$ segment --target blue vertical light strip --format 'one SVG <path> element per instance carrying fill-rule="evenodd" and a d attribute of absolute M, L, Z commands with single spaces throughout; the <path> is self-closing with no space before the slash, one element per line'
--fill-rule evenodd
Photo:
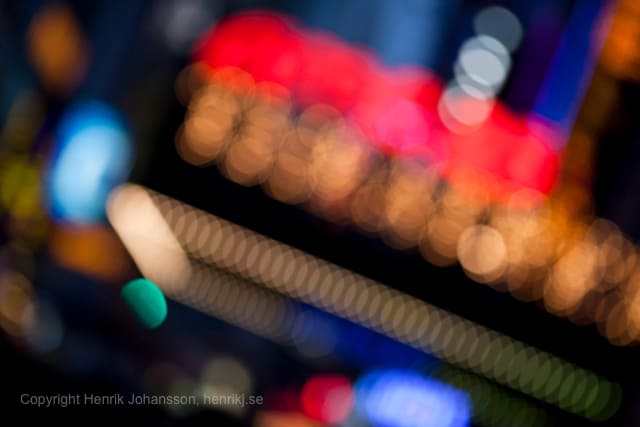
<path fill-rule="evenodd" d="M 596 31 L 603 13 L 610 3 L 605 0 L 579 0 L 576 4 L 567 24 L 566 28 L 539 94 L 532 112 L 537 115 L 549 121 L 561 131 L 562 136 L 552 148 L 559 151 L 566 145 L 568 135 L 574 123 L 590 80 L 593 74 L 602 43 L 596 39 Z"/>

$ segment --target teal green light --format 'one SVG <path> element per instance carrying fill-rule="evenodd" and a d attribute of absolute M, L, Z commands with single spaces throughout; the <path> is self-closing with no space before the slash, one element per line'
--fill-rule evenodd
<path fill-rule="evenodd" d="M 128 282 L 122 289 L 121 296 L 125 303 L 145 328 L 155 328 L 161 325 L 167 316 L 167 305 L 166 300 L 161 290 L 152 282 L 146 279 L 140 278 Z"/>

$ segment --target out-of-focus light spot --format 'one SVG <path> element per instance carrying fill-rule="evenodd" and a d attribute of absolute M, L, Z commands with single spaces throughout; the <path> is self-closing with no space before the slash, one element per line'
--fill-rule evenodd
<path fill-rule="evenodd" d="M 380 111 L 373 127 L 377 139 L 385 151 L 395 152 L 410 151 L 419 145 L 424 145 L 431 135 L 430 127 L 426 117 L 427 113 L 421 106 L 416 103 L 406 99 L 396 99 L 387 103 L 381 111 Z"/>
<path fill-rule="evenodd" d="M 235 395 L 247 395 L 251 393 L 253 388 L 253 379 L 250 372 L 245 365 L 235 358 L 226 356 L 212 358 L 203 369 L 201 381 L 198 389 L 204 395 L 212 397 L 209 402 L 217 408 L 226 412 L 237 415 L 241 415 L 246 409 L 242 405 L 238 405 L 233 402 L 222 399 L 213 399 L 213 397 L 221 397 Z"/>
<path fill-rule="evenodd" d="M 202 380 L 210 384 L 214 387 L 219 387 L 231 392 L 241 394 L 250 394 L 253 388 L 253 380 L 251 374 L 245 365 L 235 358 L 226 356 L 212 358 L 204 368 L 202 375 Z"/>
<path fill-rule="evenodd" d="M 22 319 L 25 338 L 37 352 L 48 352 L 54 350 L 60 346 L 64 335 L 64 328 L 62 319 L 55 306 L 41 299 L 38 299 L 30 304 L 26 309 Z"/>
<path fill-rule="evenodd" d="M 479 280 L 483 282 L 491 282 L 497 279 L 503 272 L 506 264 L 507 256 L 506 247 L 502 235 L 495 229 L 489 226 L 483 225 L 475 225 L 465 230 L 460 236 L 458 243 L 458 255 L 461 264 L 466 271 Z"/>
<path fill-rule="evenodd" d="M 30 59 L 44 84 L 48 89 L 60 94 L 66 94 L 79 83 L 85 72 L 88 60 L 88 46 L 82 35 L 81 30 L 70 8 L 60 3 L 53 3 L 42 8 L 35 15 L 29 27 L 27 38 L 27 51 Z"/>
<path fill-rule="evenodd" d="M 461 427 L 470 425 L 471 411 L 471 402 L 465 393 L 441 382 L 423 377 L 411 371 L 374 371 L 359 379 L 356 384 L 356 405 L 364 411 L 369 421 L 376 427 Z"/>
<path fill-rule="evenodd" d="M 147 193 L 134 186 L 122 186 L 115 189 L 110 196 L 107 203 L 107 213 L 110 221 L 120 236 L 125 246 L 136 261 L 138 267 L 144 276 L 156 283 L 176 283 L 183 277 L 188 275 L 191 267 L 179 244 Z"/>
<path fill-rule="evenodd" d="M 182 158 L 186 161 L 197 166 L 206 165 L 216 158 L 224 147 L 227 141 L 228 133 L 231 129 L 233 124 L 232 117 L 224 115 L 218 115 L 207 117 L 200 115 L 194 115 L 186 120 L 177 137 L 178 151 Z"/>
<path fill-rule="evenodd" d="M 3 163 L 0 167 L 0 209 L 6 209 L 15 217 L 19 219 L 35 218 L 40 215 L 42 210 L 41 201 L 41 181 L 40 170 L 36 165 L 30 164 L 27 159 L 18 157 Z"/>
<path fill-rule="evenodd" d="M 338 375 L 319 375 L 309 379 L 305 384 L 300 395 L 301 401 L 301 405 L 305 414 L 312 419 L 326 423 L 335 424 L 340 422 L 347 418 L 353 407 L 354 399 L 351 383 L 348 378 Z"/>
<path fill-rule="evenodd" d="M 298 96 L 302 104 L 321 103 L 327 103 L 333 105 L 340 111 L 347 111 L 355 105 L 363 90 L 362 82 L 367 81 L 371 72 L 369 59 L 366 54 L 325 34 L 318 33 L 299 38 L 306 48 L 299 77 L 301 81 L 296 83 Z"/>
<path fill-rule="evenodd" d="M 622 392 L 619 386 L 615 385 L 604 385 L 607 389 L 600 392 L 599 400 L 593 401 L 586 411 L 586 415 L 597 421 L 603 421 L 611 417 L 619 409 L 621 402 L 621 396 Z"/>
<path fill-rule="evenodd" d="M 455 75 L 455 80 L 450 83 L 442 95 L 438 104 L 438 112 L 441 120 L 450 131 L 460 134 L 468 133 L 474 130 L 487 120 L 492 112 L 495 102 L 495 96 L 502 87 L 510 69 L 511 63 L 509 52 L 501 42 L 491 37 L 484 35 L 480 35 L 467 40 L 461 47 L 458 58 L 454 67 Z"/>
<path fill-rule="evenodd" d="M 434 190 L 434 183 L 431 178 L 432 172 L 428 168 L 408 162 L 399 162 L 393 166 L 385 199 L 384 218 L 389 228 L 387 232 L 383 234 L 383 238 L 393 246 L 400 248 L 408 248 L 418 244 L 425 227 L 425 218 L 433 209 L 431 196 Z"/>
<path fill-rule="evenodd" d="M 425 258 L 436 265 L 444 266 L 449 265 L 455 262 L 457 256 L 456 251 L 458 239 L 463 230 L 468 226 L 473 219 L 462 215 L 446 215 L 441 213 L 434 215 L 427 223 L 420 245 L 420 250 Z"/>
<path fill-rule="evenodd" d="M 458 65 L 460 67 L 457 78 L 463 73 L 477 85 L 490 91 L 494 95 L 502 85 L 506 77 L 511 65 L 508 51 L 499 41 L 486 36 L 478 36 L 467 41 L 462 47 L 459 54 Z"/>
<path fill-rule="evenodd" d="M 474 29 L 477 34 L 490 36 L 498 40 L 512 52 L 516 50 L 520 43 L 523 35 L 523 28 L 518 18 L 509 10 L 501 6 L 493 5 L 483 9 L 474 17 L 473 24 Z"/>
<path fill-rule="evenodd" d="M 107 105 L 98 101 L 85 101 L 75 105 L 64 115 L 56 136 L 56 149 L 49 173 L 48 186 L 51 211 L 54 217 L 73 222 L 82 223 L 98 221 L 103 218 L 106 200 L 112 189 L 126 179 L 132 158 L 132 150 L 130 137 L 119 115 Z"/>
<path fill-rule="evenodd" d="M 195 40 L 213 21 L 216 13 L 220 11 L 215 9 L 220 7 L 219 3 L 212 3 L 205 0 L 165 0 L 157 4 L 154 9 L 154 13 L 155 23 L 160 33 L 164 36 L 165 42 L 171 50 L 177 53 L 184 53 L 188 51 Z"/>
<path fill-rule="evenodd" d="M 629 345 L 633 340 L 633 331 L 629 319 L 629 308 L 625 301 L 620 301 L 610 312 L 604 324 L 604 330 L 607 338 L 612 344 L 620 346 Z"/>
<path fill-rule="evenodd" d="M 164 321 L 167 315 L 167 303 L 161 290 L 153 283 L 145 279 L 136 279 L 127 283 L 123 288 L 121 292 L 121 296 L 124 301 L 145 328 L 155 328 L 161 325 Z"/>
<path fill-rule="evenodd" d="M 484 122 L 489 116 L 494 106 L 495 100 L 478 91 L 474 91 L 470 94 L 470 89 L 457 83 L 453 82 L 446 88 L 438 105 L 438 110 L 440 118 L 447 128 L 453 132 L 461 134 L 468 133 Z"/>
<path fill-rule="evenodd" d="M 59 226 L 54 228 L 49 243 L 49 247 L 51 254 L 57 263 L 69 269 L 81 272 L 88 275 L 111 281 L 117 281 L 124 278 L 132 270 L 132 265 L 124 247 L 113 230 L 105 225 L 83 225 L 79 226 Z M 106 252 L 110 256 L 103 256 Z"/>
<path fill-rule="evenodd" d="M 33 290 L 30 281 L 23 275 L 17 272 L 11 271 L 0 271 L 0 325 L 9 335 L 19 336 L 23 334 L 23 320 L 26 312 L 29 308 L 32 300 Z"/>
<path fill-rule="evenodd" d="M 308 67 L 305 49 L 298 35 L 287 18 L 264 12 L 247 12 L 247 13 L 228 18 L 222 21 L 210 32 L 204 36 L 195 53 L 196 59 L 201 60 L 213 68 L 231 67 L 240 67 L 255 75 L 257 81 L 271 81 L 295 89 L 301 82 L 301 77 L 308 69 L 315 70 L 315 67 Z"/>
<path fill-rule="evenodd" d="M 561 257 L 553 267 L 552 273 L 545 287 L 545 304 L 554 311 L 565 314 L 575 309 L 589 291 L 599 283 L 597 268 L 597 249 L 593 243 L 589 241 L 578 242 L 572 247 L 567 249 L 563 257 Z"/>

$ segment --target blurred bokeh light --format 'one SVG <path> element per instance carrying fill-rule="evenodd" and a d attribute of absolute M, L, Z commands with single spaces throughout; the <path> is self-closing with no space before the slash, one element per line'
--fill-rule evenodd
<path fill-rule="evenodd" d="M 632 0 L 498 0 L 490 2 L 475 0 L 130 0 L 0 2 L 0 338 L 3 421 L 54 422 L 58 412 L 101 409 L 100 419 L 163 424 L 276 427 L 640 426 L 637 362 L 640 353 L 640 223 L 638 125 L 640 7 Z M 86 401 L 88 395 L 132 398 L 135 403 L 97 405 Z"/>

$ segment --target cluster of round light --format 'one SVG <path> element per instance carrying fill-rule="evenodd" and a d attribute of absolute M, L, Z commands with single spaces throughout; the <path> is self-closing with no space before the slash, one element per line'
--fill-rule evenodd
<path fill-rule="evenodd" d="M 202 165 L 217 160 L 223 173 L 235 182 L 245 185 L 263 184 L 265 188 L 274 198 L 289 203 L 299 203 L 309 201 L 320 209 L 334 210 L 341 200 L 346 199 L 364 177 L 369 166 L 372 153 L 370 148 L 360 142 L 361 137 L 341 120 L 339 112 L 326 105 L 318 105 L 310 107 L 294 120 L 290 113 L 290 104 L 276 96 L 253 96 L 230 90 L 228 84 L 245 88 L 253 83 L 249 75 L 239 70 L 224 69 L 218 76 L 224 84 L 206 84 L 194 94 L 189 105 L 189 112 L 177 138 L 177 148 L 183 158 L 193 164 Z M 194 71 L 188 72 L 181 80 L 195 80 Z M 188 87 L 189 82 L 182 81 L 182 85 Z"/>
<path fill-rule="evenodd" d="M 498 385 L 470 373 L 450 367 L 444 367 L 434 373 L 434 377 L 463 390 L 468 394 L 472 402 L 473 410 L 472 418 L 475 424 L 486 426 L 505 426 L 524 425 L 533 427 L 548 425 L 549 421 L 546 412 L 537 406 L 520 397 L 505 394 Z"/>
<path fill-rule="evenodd" d="M 108 217 L 145 277 L 156 283 L 172 298 L 263 337 L 283 345 L 293 346 L 308 357 L 322 357 L 331 351 L 335 343 L 327 337 L 326 325 L 310 312 L 283 296 L 227 270 L 189 258 L 184 253 L 159 214 L 159 209 L 170 211 L 172 220 L 179 220 L 183 225 L 194 218 L 191 209 L 134 186 L 126 186 L 112 194 L 108 206 Z M 198 233 L 196 229 L 190 227 L 191 232 Z"/>
<path fill-rule="evenodd" d="M 442 310 L 395 290 L 231 223 L 163 196 L 135 186 L 125 186 L 112 198 L 110 217 L 126 246 L 133 239 L 122 234 L 122 225 L 116 213 L 120 205 L 143 194 L 149 195 L 178 243 L 192 257 L 231 272 L 220 275 L 216 281 L 211 282 L 210 267 L 192 268 L 193 274 L 174 276 L 174 280 L 183 280 L 177 298 L 218 316 L 268 336 L 277 336 L 287 330 L 292 321 L 283 319 L 282 313 L 286 313 L 283 300 L 273 294 L 246 294 L 252 286 L 232 286 L 253 282 L 363 325 L 413 347 L 437 356 L 443 360 L 571 412 L 593 419 L 605 418 L 618 408 L 620 396 L 619 386 L 558 358 Z M 146 252 L 136 257 L 136 251 L 131 251 L 144 272 Z M 147 221 L 150 216 L 142 212 L 136 202 L 139 217 Z M 277 301 L 279 305 L 268 311 L 268 301 Z M 234 307 L 240 300 L 244 309 L 238 312 Z M 245 304 L 252 301 L 256 303 L 247 311 Z M 135 240 L 139 229 L 131 227 Z M 150 276 L 157 266 L 148 266 Z M 264 321 L 266 315 L 274 321 Z M 215 291 L 222 286 L 225 292 Z M 270 332 L 263 331 L 267 326 Z"/>
<path fill-rule="evenodd" d="M 188 161 L 201 164 L 220 157 L 219 149 L 229 152 L 229 158 L 224 160 L 225 169 L 242 180 L 262 182 L 270 172 L 274 146 L 282 140 L 282 114 L 295 110 L 321 105 L 324 112 L 339 122 L 338 138 L 351 147 L 357 139 L 378 155 L 406 157 L 438 165 L 439 173 L 448 176 L 466 168 L 481 171 L 498 193 L 517 187 L 534 188 L 544 192 L 549 190 L 556 176 L 557 153 L 551 149 L 558 134 L 535 118 L 517 115 L 497 100 L 486 103 L 500 88 L 509 70 L 509 51 L 517 46 L 521 33 L 520 23 L 512 13 L 502 7 L 489 7 L 481 11 L 475 19 L 477 37 L 464 45 L 457 66 L 456 94 L 444 93 L 439 79 L 429 70 L 413 67 L 387 68 L 365 51 L 326 34 L 302 29 L 286 17 L 264 12 L 243 13 L 223 20 L 201 39 L 193 56 L 197 73 L 185 72 L 178 81 L 178 97 L 193 107 L 208 106 L 220 113 L 220 120 L 207 120 L 207 113 L 197 114 L 192 108 L 181 134 L 179 149 Z M 239 148 L 226 150 L 221 135 L 230 130 L 240 130 L 235 125 L 256 120 L 243 120 L 246 111 L 252 116 L 260 115 L 262 109 L 251 107 L 256 97 L 277 100 L 278 112 L 262 122 L 269 125 L 268 130 L 249 126 L 233 134 L 240 139 Z M 233 90 L 242 99 L 210 103 L 212 91 L 205 89 L 212 81 Z M 306 149 L 293 148 L 287 157 L 278 159 L 287 166 L 297 166 L 296 157 L 309 156 Z M 284 116 L 285 136 L 301 136 L 295 131 L 297 119 Z M 451 115 L 469 131 L 457 132 L 446 114 Z M 260 144 L 255 140 L 274 133 L 272 143 Z M 337 162 L 342 157 L 320 155 L 327 162 Z M 239 120 L 231 119 L 233 111 L 240 112 Z M 483 144 L 491 144 L 492 150 L 479 149 Z M 301 132 L 312 138 L 319 132 Z M 265 159 L 255 159 L 256 154 L 263 154 Z"/>
<path fill-rule="evenodd" d="M 216 267 L 192 260 L 188 269 L 179 266 L 181 274 L 171 277 L 172 283 L 167 283 L 166 275 L 157 275 L 158 266 L 149 265 L 144 261 L 140 252 L 134 249 L 132 253 L 141 267 L 148 275 L 157 276 L 158 283 L 174 299 L 277 343 L 298 348 L 304 354 L 314 358 L 328 353 L 331 349 L 331 343 L 322 342 L 317 333 L 318 320 L 286 299 L 237 275 Z M 467 376 L 464 384 L 457 381 L 460 374 L 454 378 L 449 373 L 458 371 L 447 369 L 439 372 L 437 376 L 450 383 L 461 386 L 471 394 L 475 408 L 474 416 L 483 425 L 499 425 L 498 420 L 512 420 L 519 412 L 536 410 L 521 399 L 512 398 L 499 387 L 473 376 Z M 122 228 L 122 214 L 133 214 L 124 210 L 128 202 L 121 195 L 111 199 L 110 218 L 131 250 L 139 244 L 144 236 L 135 233 L 139 228 Z M 149 194 L 172 222 L 181 221 L 183 227 L 194 220 L 193 210 L 154 194 Z M 153 217 L 145 208 L 144 203 L 133 203 L 140 218 L 148 222 Z M 140 202 L 138 190 L 134 187 L 128 187 L 125 195 L 131 201 Z M 173 253 L 170 243 L 159 241 L 154 246 L 164 246 Z M 195 227 L 189 229 L 190 239 L 194 238 L 199 229 Z M 481 407 L 477 402 L 482 384 L 484 384 Z M 204 225 L 210 227 L 216 224 L 214 216 L 208 218 L 215 222 Z M 536 416 L 528 419 L 539 419 L 544 416 L 536 412 Z M 208 230 L 204 238 L 208 242 L 211 236 Z M 484 393 L 487 387 L 491 387 L 491 395 Z M 506 407 L 501 407 L 505 401 L 512 402 Z M 169 262 L 168 258 L 161 258 L 161 263 Z M 143 249 L 143 253 L 149 258 L 149 252 Z M 153 228 L 158 229 L 157 224 L 152 224 Z M 139 223 L 133 219 L 133 226 Z M 309 347 L 309 341 L 315 344 Z"/>
<path fill-rule="evenodd" d="M 367 233 L 377 233 L 392 246 L 403 249 L 418 246 L 425 259 L 436 265 L 449 265 L 458 260 L 471 278 L 510 292 L 519 299 L 529 301 L 544 300 L 547 310 L 582 324 L 594 322 L 614 344 L 628 344 L 640 337 L 640 317 L 635 302 L 639 297 L 635 271 L 638 252 L 613 224 L 600 219 L 588 226 L 580 219 L 571 218 L 559 201 L 549 201 L 533 190 L 519 190 L 504 198 L 504 203 L 492 204 L 488 194 L 474 187 L 451 185 L 438 179 L 433 169 L 421 163 L 403 158 L 385 159 L 378 157 L 362 140 L 362 136 L 345 125 L 336 111 L 327 106 L 311 106 L 293 121 L 287 103 L 276 97 L 248 96 L 221 84 L 202 85 L 193 97 L 187 118 L 178 138 L 178 150 L 191 163 L 202 164 L 217 159 L 223 172 L 232 180 L 244 185 L 261 184 L 274 198 L 289 203 L 304 203 L 311 211 L 337 222 L 351 221 Z M 249 76 L 238 70 L 223 70 L 224 79 L 236 88 L 253 84 Z M 179 80 L 182 86 L 194 85 L 192 73 Z M 478 175 L 457 178 L 458 183 L 477 179 Z"/>
<path fill-rule="evenodd" d="M 492 6 L 484 9 L 475 16 L 474 23 L 476 34 L 463 43 L 454 67 L 455 77 L 449 84 L 440 98 L 438 109 L 441 120 L 454 133 L 468 133 L 488 118 L 495 103 L 495 98 L 505 82 L 511 67 L 510 53 L 517 48 L 522 36 L 522 27 L 516 16 L 505 8 L 498 6 Z"/>
<path fill-rule="evenodd" d="M 196 266 L 181 288 L 179 293 L 174 296 L 177 300 L 241 327 L 259 335 L 283 344 L 291 344 L 295 325 L 300 313 L 296 306 L 281 296 L 256 285 L 251 282 L 224 271 L 206 266 Z"/>

